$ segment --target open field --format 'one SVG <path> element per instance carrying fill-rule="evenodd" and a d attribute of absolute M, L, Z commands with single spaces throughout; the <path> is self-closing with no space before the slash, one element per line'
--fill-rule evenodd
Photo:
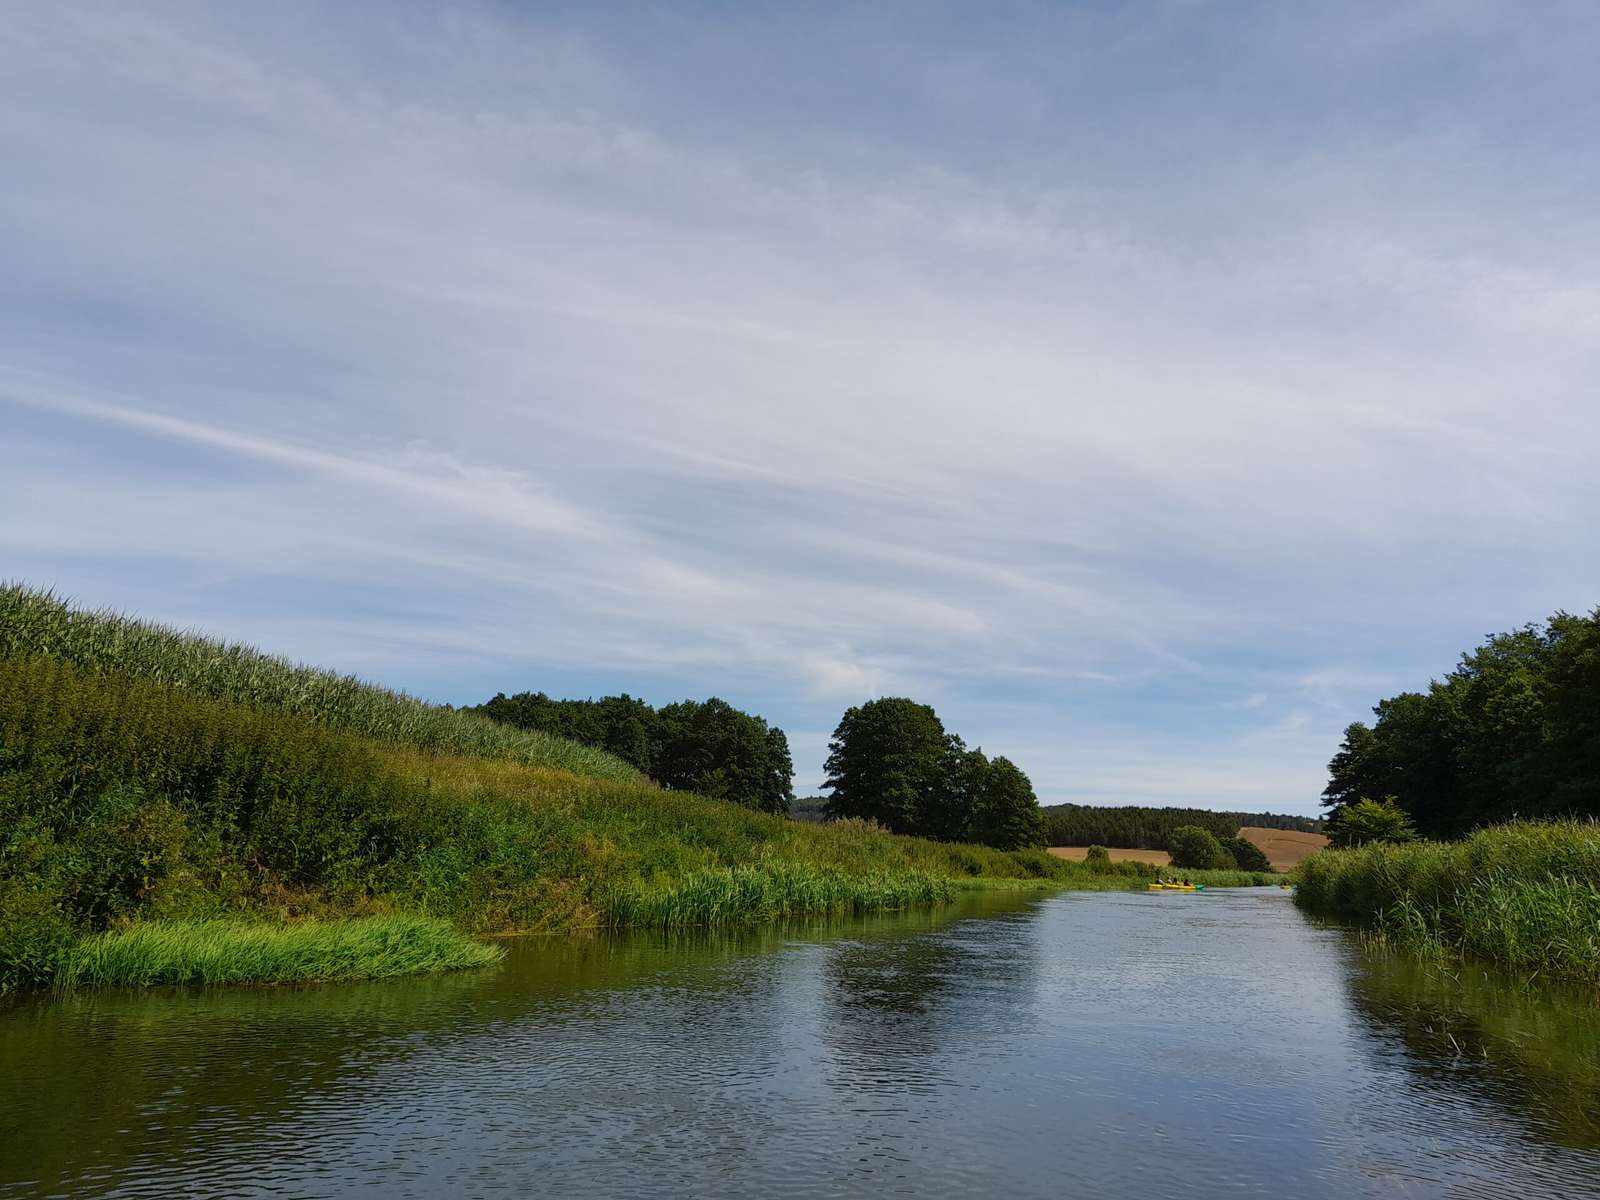
<path fill-rule="evenodd" d="M 1170 855 L 1165 851 L 1140 849 L 1109 848 L 1108 853 L 1111 862 L 1135 861 L 1148 863 L 1159 866 L 1166 866 L 1170 864 Z M 1087 854 L 1087 846 L 1049 847 L 1048 854 L 1070 861 L 1084 861 Z"/>
<path fill-rule="evenodd" d="M 1308 856 L 1327 847 L 1329 840 L 1326 835 L 1268 828 L 1246 826 L 1239 829 L 1239 835 L 1254 844 L 1264 852 L 1275 869 L 1282 871 L 1291 870 Z"/>
<path fill-rule="evenodd" d="M 1246 826 L 1239 829 L 1239 835 L 1256 845 L 1266 854 L 1274 869 L 1280 871 L 1291 870 L 1311 854 L 1326 847 L 1329 840 L 1325 835 L 1269 828 Z M 1110 848 L 1108 854 L 1112 862 L 1134 861 L 1163 866 L 1170 865 L 1170 855 L 1163 850 Z M 1070 861 L 1084 861 L 1088 847 L 1079 846 L 1050 847 L 1051 855 Z"/>

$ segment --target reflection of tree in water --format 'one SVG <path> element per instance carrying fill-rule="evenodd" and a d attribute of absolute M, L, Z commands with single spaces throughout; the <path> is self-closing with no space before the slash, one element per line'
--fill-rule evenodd
<path fill-rule="evenodd" d="M 1470 1092 L 1516 1119 L 1538 1138 L 1580 1150 L 1600 1150 L 1600 1008 L 1592 991 L 1534 985 L 1499 975 L 1478 964 L 1426 964 L 1405 956 L 1373 952 L 1357 963 L 1349 978 L 1352 1006 L 1379 1033 L 1398 1040 L 1406 1048 L 1405 1063 L 1425 1087 Z"/>
<path fill-rule="evenodd" d="M 855 940 L 831 946 L 823 971 L 822 1038 L 850 1084 L 928 1081 L 942 1076 L 941 1058 L 949 1051 L 985 1053 L 994 1040 L 1014 1038 L 1020 1022 L 1030 1020 L 1039 941 L 1032 931 L 1033 914 L 1025 912 L 983 921 L 963 923 L 921 936 Z"/>

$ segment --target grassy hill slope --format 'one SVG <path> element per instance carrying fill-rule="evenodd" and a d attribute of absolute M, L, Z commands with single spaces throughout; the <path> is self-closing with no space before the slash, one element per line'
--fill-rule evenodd
<path fill-rule="evenodd" d="M 66 661 L 87 672 L 131 676 L 171 685 L 194 695 L 297 715 L 334 728 L 370 737 L 409 744 L 428 751 L 498 758 L 604 778 L 638 779 L 639 771 L 604 751 L 544 733 L 518 730 L 472 713 L 434 705 L 345 675 L 292 663 L 246 646 L 177 631 L 110 612 L 76 609 L 53 595 L 17 584 L 0 585 L 0 659 L 40 656 Z"/>
<path fill-rule="evenodd" d="M 1149 870 L 1131 863 L 1088 868 L 1035 851 L 1006 852 L 891 835 L 858 822 L 806 824 L 654 785 L 607 755 L 435 707 L 349 679 L 119 617 L 72 612 L 47 596 L 13 587 L 0 592 L 0 993 L 44 985 L 359 978 L 483 963 L 499 952 L 473 939 L 497 933 L 765 921 L 792 915 L 881 911 L 949 900 L 960 887 L 1060 885 L 1100 889 L 1140 885 Z"/>

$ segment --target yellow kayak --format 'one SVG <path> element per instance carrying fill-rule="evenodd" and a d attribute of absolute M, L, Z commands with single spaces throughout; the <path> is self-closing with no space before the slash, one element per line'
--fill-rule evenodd
<path fill-rule="evenodd" d="M 1197 890 L 1196 885 L 1190 885 L 1166 883 L 1148 884 L 1149 890 L 1157 891 L 1168 890 L 1192 892 Z"/>

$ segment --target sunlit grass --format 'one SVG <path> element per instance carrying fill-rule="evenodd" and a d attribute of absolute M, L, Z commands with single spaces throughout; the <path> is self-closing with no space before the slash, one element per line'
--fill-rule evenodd
<path fill-rule="evenodd" d="M 515 729 L 475 714 L 436 706 L 346 675 L 296 664 L 237 643 L 228 643 L 108 612 L 75 608 L 51 594 L 17 584 L 0 585 L 0 658 L 40 656 L 66 661 L 86 671 L 137 677 L 175 686 L 193 694 L 296 715 L 371 738 L 405 743 L 436 752 L 501 758 L 610 778 L 639 778 L 636 769 L 603 751 L 540 732 Z"/>
<path fill-rule="evenodd" d="M 472 941 L 446 921 L 413 916 L 388 916 L 343 921 L 270 924 L 233 920 L 144 922 L 125 930 L 90 935 L 73 945 L 62 958 L 55 981 L 60 989 L 121 985 L 279 983 L 372 979 L 490 965 L 504 956 L 504 949 Z"/>

